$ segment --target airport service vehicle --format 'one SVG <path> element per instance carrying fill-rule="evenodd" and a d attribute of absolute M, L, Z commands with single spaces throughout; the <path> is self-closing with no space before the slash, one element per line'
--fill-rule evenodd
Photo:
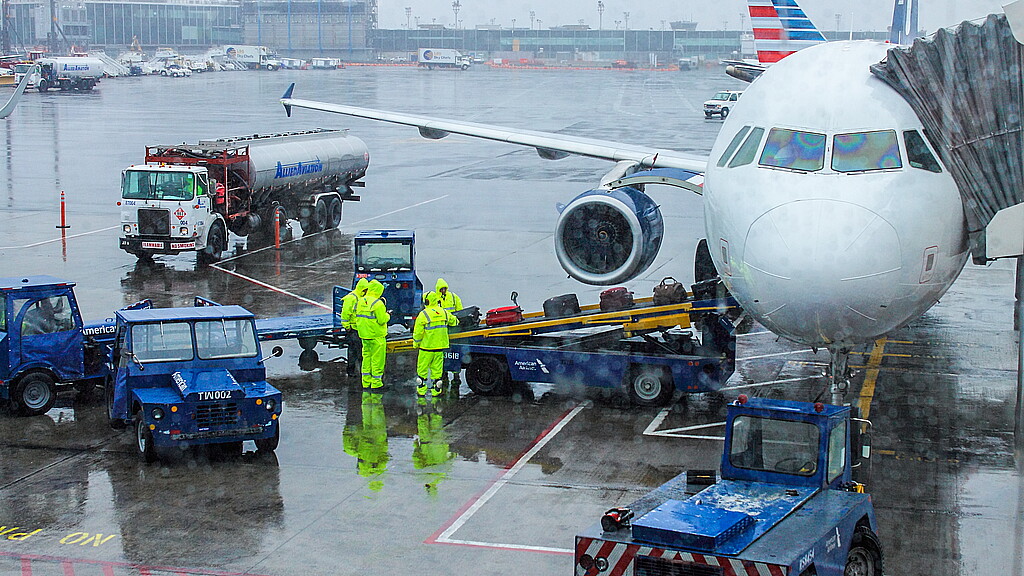
<path fill-rule="evenodd" d="M 257 239 L 272 239 L 274 225 L 286 234 L 288 219 L 297 219 L 305 234 L 337 227 L 341 221 L 343 201 L 359 201 L 352 188 L 360 186 L 370 159 L 364 142 L 344 131 L 320 130 L 208 140 L 191 145 L 147 146 L 145 164 L 129 166 L 122 174 L 121 227 L 120 247 L 143 260 L 157 254 L 173 254 L 194 251 L 201 266 L 217 260 L 228 245 L 228 232 Z"/>
<path fill-rule="evenodd" d="M 852 450 L 861 451 L 859 430 L 862 422 L 851 417 L 851 407 L 742 397 L 728 407 L 720 479 L 714 483 L 714 471 L 684 473 L 624 508 L 613 508 L 598 522 L 576 537 L 575 568 L 576 576 L 689 574 L 712 575 L 751 574 L 778 576 L 882 575 L 882 553 L 871 498 L 851 477 Z M 710 484 L 694 494 L 697 483 Z"/>
<path fill-rule="evenodd" d="M 241 63 L 251 69 L 264 69 L 273 71 L 281 68 L 281 61 L 273 50 L 265 46 L 239 45 L 229 45 L 225 47 L 225 55 L 228 59 L 232 59 Z"/>
<path fill-rule="evenodd" d="M 317 57 L 311 58 L 311 68 L 321 70 L 332 70 L 342 68 L 342 62 L 339 58 Z"/>
<path fill-rule="evenodd" d="M 385 286 L 383 296 L 391 313 L 391 324 L 401 324 L 411 328 L 416 316 L 422 308 L 423 285 L 416 273 L 415 262 L 415 232 L 411 230 L 365 230 L 359 232 L 354 239 L 354 266 L 353 289 L 360 278 L 379 281 Z"/>
<path fill-rule="evenodd" d="M 215 443 L 224 453 L 240 453 L 243 440 L 254 440 L 258 451 L 274 451 L 280 439 L 281 392 L 268 383 L 252 313 L 239 306 L 219 306 L 198 298 L 193 308 L 150 308 L 116 311 L 115 341 L 111 355 L 111 372 L 106 381 L 105 394 L 108 418 L 112 428 L 131 426 L 135 433 L 137 454 L 146 462 L 153 462 L 170 450 Z M 282 352 L 278 346 L 271 355 L 280 356 Z"/>
<path fill-rule="evenodd" d="M 730 111 L 735 105 L 742 93 L 742 91 L 723 90 L 718 92 L 710 99 L 704 102 L 703 107 L 705 117 L 709 119 L 713 116 L 717 115 L 724 119 L 729 115 Z"/>
<path fill-rule="evenodd" d="M 450 330 L 450 348 L 445 357 L 445 370 L 457 373 L 465 368 L 467 385 L 476 393 L 485 396 L 506 396 L 525 382 L 549 383 L 599 389 L 609 392 L 624 392 L 634 404 L 653 406 L 668 404 L 677 394 L 712 392 L 719 390 L 733 373 L 735 364 L 735 330 L 724 313 L 736 303 L 729 298 L 680 302 L 655 306 L 651 298 L 638 298 L 634 307 L 615 311 L 601 311 L 599 305 L 581 306 L 578 313 L 560 317 L 546 317 L 543 312 L 524 313 L 522 321 L 496 326 L 468 326 L 459 331 Z M 412 341 L 405 335 L 388 340 L 388 351 L 412 350 Z"/>
<path fill-rule="evenodd" d="M 176 77 L 191 77 L 192 73 L 192 70 L 177 64 L 171 64 L 160 71 L 161 76 Z"/>
<path fill-rule="evenodd" d="M 435 68 L 443 68 L 467 70 L 471 64 L 471 59 L 463 55 L 458 51 L 453 49 L 433 48 L 420 48 L 418 51 L 418 58 L 419 66 L 432 70 Z"/>
<path fill-rule="evenodd" d="M 50 276 L 30 276 L 19 278 L 0 278 L 0 399 L 9 400 L 17 413 L 29 416 L 43 414 L 54 405 L 59 385 L 73 385 L 80 390 L 86 390 L 102 381 L 106 374 L 106 345 L 113 341 L 113 320 L 84 325 L 74 291 L 75 284 Z"/>
<path fill-rule="evenodd" d="M 87 57 L 49 57 L 36 60 L 39 67 L 38 78 L 35 82 L 35 86 L 39 92 L 45 92 L 52 88 L 56 88 L 63 91 L 74 90 L 88 91 L 93 89 L 105 73 L 103 63 L 99 59 Z"/>

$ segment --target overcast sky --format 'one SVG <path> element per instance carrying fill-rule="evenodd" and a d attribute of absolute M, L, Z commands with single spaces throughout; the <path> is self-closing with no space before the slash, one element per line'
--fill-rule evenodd
<path fill-rule="evenodd" d="M 698 22 L 698 30 L 739 29 L 741 24 L 749 28 L 746 0 L 603 0 L 605 8 L 601 24 L 604 29 L 615 29 L 617 20 L 623 28 L 627 10 L 630 29 L 647 28 L 662 29 L 662 24 L 677 20 L 692 20 Z M 513 17 L 517 28 L 530 28 L 530 11 L 535 11 L 534 27 L 546 28 L 559 25 L 576 24 L 581 20 L 593 28 L 598 28 L 597 0 L 458 0 L 461 6 L 457 15 L 463 27 L 471 28 L 479 24 L 495 23 L 507 28 L 512 26 Z M 840 15 L 840 29 L 866 30 L 885 30 L 891 22 L 893 0 L 797 0 L 820 30 L 836 29 L 836 14 Z M 970 19 L 981 18 L 990 13 L 1003 11 L 1001 6 L 1011 0 L 920 0 L 921 9 L 920 26 L 929 32 Z M 383 28 L 401 28 L 406 26 L 406 7 L 412 8 L 410 23 L 415 27 L 415 17 L 422 23 L 442 23 L 452 28 L 454 22 L 453 0 L 379 0 L 379 25 Z"/>

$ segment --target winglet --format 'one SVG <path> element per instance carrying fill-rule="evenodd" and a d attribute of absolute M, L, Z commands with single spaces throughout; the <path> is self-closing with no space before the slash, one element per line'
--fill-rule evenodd
<path fill-rule="evenodd" d="M 295 87 L 295 83 L 293 81 L 289 86 L 281 98 L 283 104 L 286 111 L 286 114 L 289 118 L 291 114 L 291 105 L 283 101 L 292 99 L 292 93 Z"/>

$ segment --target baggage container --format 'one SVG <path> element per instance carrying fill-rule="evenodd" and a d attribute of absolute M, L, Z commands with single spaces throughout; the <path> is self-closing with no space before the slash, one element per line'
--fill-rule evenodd
<path fill-rule="evenodd" d="M 543 307 L 544 316 L 552 318 L 564 317 L 579 314 L 581 310 L 578 299 L 576 294 L 567 294 L 550 298 L 544 302 Z"/>
<path fill-rule="evenodd" d="M 487 326 L 492 326 L 508 324 L 523 321 L 523 310 L 518 306 L 507 306 L 488 310 L 485 320 Z"/>
<path fill-rule="evenodd" d="M 633 294 L 624 287 L 617 287 L 603 291 L 600 295 L 600 309 L 603 311 L 615 311 L 630 308 L 634 305 L 633 298 Z"/>

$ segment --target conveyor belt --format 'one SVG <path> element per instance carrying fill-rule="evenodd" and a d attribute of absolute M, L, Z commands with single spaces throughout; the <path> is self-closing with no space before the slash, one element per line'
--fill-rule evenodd
<path fill-rule="evenodd" d="M 724 303 L 727 309 L 738 305 L 730 298 L 726 300 L 687 301 L 682 303 L 654 306 L 652 298 L 636 299 L 634 307 L 618 311 L 602 312 L 598 305 L 582 306 L 580 314 L 558 318 L 545 318 L 542 312 L 526 313 L 522 322 L 450 333 L 450 341 L 515 336 L 529 336 L 558 331 L 570 330 L 586 326 L 605 325 L 621 325 L 626 336 L 679 326 L 687 329 L 691 324 L 690 316 L 695 312 L 721 312 Z M 388 352 L 412 350 L 412 338 L 406 334 L 389 338 Z"/>

